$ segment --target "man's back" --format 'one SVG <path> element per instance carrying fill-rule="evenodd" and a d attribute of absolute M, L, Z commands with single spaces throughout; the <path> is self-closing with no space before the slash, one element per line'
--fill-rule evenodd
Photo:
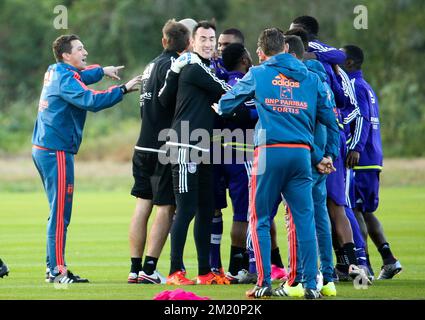
<path fill-rule="evenodd" d="M 303 64 L 289 54 L 280 54 L 271 58 L 259 66 L 252 68 L 244 78 L 235 87 L 236 92 L 249 92 L 248 97 L 254 97 L 259 117 L 256 128 L 255 145 L 260 145 L 282 143 L 299 143 L 313 145 L 313 134 L 316 118 L 318 99 L 319 97 L 321 105 L 328 97 L 318 76 L 309 72 Z M 221 106 L 224 113 L 226 109 L 226 102 L 221 99 Z"/>
<path fill-rule="evenodd" d="M 171 102 L 164 106 L 159 102 L 158 93 L 163 86 L 165 81 L 166 74 L 170 67 L 172 61 L 178 57 L 178 53 L 165 50 L 165 51 L 151 62 L 145 69 L 144 73 L 140 98 L 141 116 L 142 120 L 141 133 L 137 145 L 139 147 L 153 149 L 160 149 L 162 142 L 158 141 L 159 132 L 164 129 L 169 128 L 171 124 L 175 109 L 175 105 Z"/>

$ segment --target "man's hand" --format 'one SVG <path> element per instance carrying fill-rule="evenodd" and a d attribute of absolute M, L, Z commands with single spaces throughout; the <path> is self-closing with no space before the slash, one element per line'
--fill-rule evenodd
<path fill-rule="evenodd" d="M 201 61 L 197 54 L 196 54 L 189 52 L 185 52 L 176 59 L 172 64 L 170 68 L 173 72 L 178 73 L 180 73 L 181 69 L 185 66 L 189 64 L 200 63 Z"/>
<path fill-rule="evenodd" d="M 117 80 L 121 80 L 119 76 L 118 75 L 119 70 L 123 69 L 125 67 L 123 66 L 116 66 L 118 67 L 112 66 L 108 66 L 103 68 L 104 74 L 106 76 L 113 79 Z"/>
<path fill-rule="evenodd" d="M 353 167 L 358 165 L 360 158 L 360 153 L 356 151 L 352 150 L 350 150 L 347 155 L 346 162 L 346 167 L 349 168 L 353 168 Z"/>
<path fill-rule="evenodd" d="M 329 174 L 336 171 L 336 169 L 333 165 L 332 159 L 328 157 L 323 157 L 325 158 L 322 158 L 321 162 L 316 165 L 317 170 L 322 174 Z"/>
<path fill-rule="evenodd" d="M 334 64 L 332 65 L 331 65 L 333 70 L 336 75 L 340 75 L 340 69 L 338 65 Z"/>
<path fill-rule="evenodd" d="M 125 85 L 127 92 L 131 92 L 140 90 L 139 89 L 138 87 L 142 82 L 142 75 L 138 75 L 140 76 L 135 77 L 126 83 Z"/>

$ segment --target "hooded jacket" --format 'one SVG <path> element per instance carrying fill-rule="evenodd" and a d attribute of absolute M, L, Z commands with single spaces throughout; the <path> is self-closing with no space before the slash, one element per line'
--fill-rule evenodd
<path fill-rule="evenodd" d="M 338 128 L 335 115 L 329 102 L 331 98 L 317 75 L 308 71 L 303 63 L 289 54 L 282 53 L 272 57 L 259 66 L 254 67 L 228 92 L 220 99 L 218 108 L 219 114 L 229 115 L 241 103 L 249 99 L 254 99 L 259 117 L 255 130 L 254 142 L 255 146 L 267 145 L 281 143 L 305 144 L 314 148 L 313 134 L 316 123 L 316 118 L 330 129 L 330 137 L 328 137 L 328 145 L 334 145 L 328 149 L 338 149 Z M 323 155 L 319 153 L 313 160 L 313 164 L 317 164 Z"/>
<path fill-rule="evenodd" d="M 82 71 L 66 63 L 58 63 L 49 66 L 44 79 L 44 86 L 40 98 L 39 109 L 33 133 L 32 144 L 49 149 L 63 151 L 75 154 L 78 152 L 82 139 L 82 135 L 87 113 L 87 111 L 97 112 L 103 109 L 111 107 L 122 100 L 123 93 L 119 86 L 113 86 L 106 90 L 100 91 L 89 89 L 87 85 L 100 81 L 104 74 L 102 68 L 97 65 L 89 67 Z"/>

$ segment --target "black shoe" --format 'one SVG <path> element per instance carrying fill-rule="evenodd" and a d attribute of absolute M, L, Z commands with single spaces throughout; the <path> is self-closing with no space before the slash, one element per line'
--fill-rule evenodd
<path fill-rule="evenodd" d="M 306 288 L 304 294 L 305 299 L 317 299 L 321 298 L 321 295 L 319 291 L 314 289 L 310 289 Z"/>
<path fill-rule="evenodd" d="M 9 270 L 8 266 L 2 261 L 0 259 L 0 278 L 3 278 L 4 276 L 8 276 Z"/>
<path fill-rule="evenodd" d="M 392 279 L 395 275 L 399 274 L 402 270 L 403 269 L 401 263 L 397 260 L 395 263 L 391 264 L 387 264 L 381 267 L 381 269 L 380 273 L 378 277 L 378 280 L 383 280 Z"/>
<path fill-rule="evenodd" d="M 49 283 L 61 283 L 65 284 L 70 283 L 89 283 L 89 280 L 73 274 L 72 272 L 68 270 L 66 273 L 57 275 L 58 276 L 49 275 Z"/>

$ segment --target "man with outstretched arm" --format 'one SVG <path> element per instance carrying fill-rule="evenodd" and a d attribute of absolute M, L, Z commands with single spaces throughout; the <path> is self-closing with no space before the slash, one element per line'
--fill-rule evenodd
<path fill-rule="evenodd" d="M 104 109 L 109 108 L 120 102 L 126 93 L 137 90 L 137 86 L 141 83 L 141 77 L 136 77 L 121 86 L 113 86 L 106 90 L 100 91 L 92 90 L 86 86 L 101 80 L 105 75 L 118 80 L 118 71 L 124 67 L 109 67 L 103 68 L 97 65 L 86 67 L 86 61 L 88 53 L 77 35 L 62 35 L 53 42 L 53 52 L 57 62 L 49 67 L 45 75 L 43 89 L 39 100 L 38 113 L 32 138 L 32 157 L 35 165 L 41 177 L 49 203 L 50 213 L 47 225 L 47 253 L 46 262 L 47 266 L 46 277 L 46 282 L 75 283 L 89 282 L 67 270 L 65 258 L 65 245 L 67 230 L 71 216 L 74 187 L 74 155 L 78 152 L 81 142 L 87 111 L 97 112 Z"/>

